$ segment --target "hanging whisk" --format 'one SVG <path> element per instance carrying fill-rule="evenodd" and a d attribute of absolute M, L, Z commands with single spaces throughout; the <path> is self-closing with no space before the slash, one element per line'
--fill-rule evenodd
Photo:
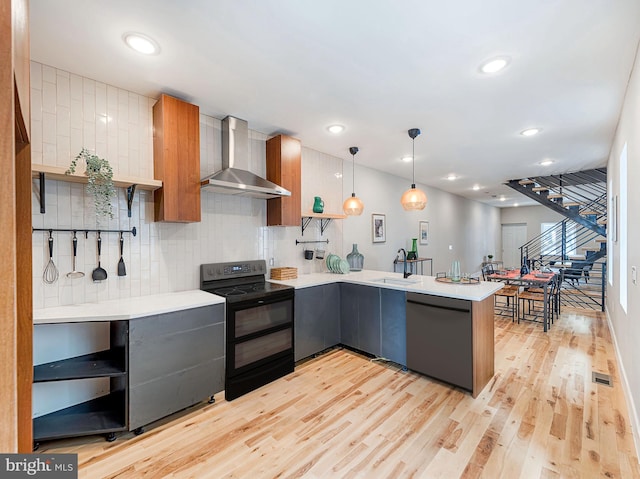
<path fill-rule="evenodd" d="M 53 254 L 53 239 L 51 230 L 49 230 L 48 246 L 49 248 L 49 261 L 47 264 L 43 273 L 43 281 L 48 284 L 51 284 L 58 280 L 59 272 L 52 258 Z"/>

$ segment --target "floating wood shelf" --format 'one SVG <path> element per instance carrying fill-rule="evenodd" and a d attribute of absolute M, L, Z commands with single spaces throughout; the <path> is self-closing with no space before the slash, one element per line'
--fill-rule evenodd
<path fill-rule="evenodd" d="M 319 213 L 306 213 L 308 214 L 303 214 L 301 222 L 302 234 L 303 236 L 305 230 L 312 219 L 320 219 L 321 225 L 321 236 L 325 230 L 333 219 L 345 219 L 348 215 L 341 214 Z"/>
<path fill-rule="evenodd" d="M 44 173 L 48 177 L 55 180 L 82 183 L 87 183 L 89 178 L 85 175 L 76 173 L 71 175 L 65 175 L 66 168 L 54 166 L 38 164 L 32 164 L 32 177 L 38 177 L 40 173 Z M 162 187 L 162 181 L 153 179 L 138 177 L 114 175 L 113 180 L 115 186 L 125 188 L 135 184 L 137 189 L 147 190 L 152 191 Z"/>
<path fill-rule="evenodd" d="M 78 183 L 88 183 L 88 177 L 83 174 L 65 174 L 66 168 L 55 166 L 39 164 L 32 164 L 32 176 L 40 178 L 40 212 L 44 214 L 46 212 L 45 203 L 45 178 L 47 177 L 54 180 Z M 153 191 L 162 187 L 162 181 L 153 179 L 138 177 L 114 175 L 113 179 L 114 187 L 126 188 L 128 209 L 128 216 L 131 217 L 131 206 L 136 188 L 144 190 Z"/>

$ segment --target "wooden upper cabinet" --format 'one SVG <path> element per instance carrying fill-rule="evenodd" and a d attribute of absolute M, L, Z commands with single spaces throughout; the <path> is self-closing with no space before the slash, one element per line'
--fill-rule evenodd
<path fill-rule="evenodd" d="M 155 213 L 155 221 L 178 222 L 199 222 L 201 218 L 200 185 L 200 152 L 199 107 L 163 94 L 153 108 L 153 123 L 154 177 L 163 183 L 163 187 L 154 191 Z"/>
<path fill-rule="evenodd" d="M 267 179 L 283 187 L 291 192 L 291 196 L 271 199 L 267 200 L 267 226 L 300 226 L 301 222 L 301 144 L 299 140 L 285 135 L 279 135 L 267 140 L 266 145 Z"/>

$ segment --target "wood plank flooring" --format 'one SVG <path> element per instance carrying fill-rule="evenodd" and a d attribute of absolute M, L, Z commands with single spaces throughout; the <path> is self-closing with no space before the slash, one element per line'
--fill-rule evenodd
<path fill-rule="evenodd" d="M 216 405 L 203 404 L 172 417 L 137 437 L 127 433 L 111 444 L 98 437 L 68 439 L 42 444 L 41 452 L 78 452 L 81 478 L 344 478 L 640 478 L 640 472 L 614 352 L 607 324 L 602 313 L 584 315 L 569 311 L 545 334 L 538 323 L 512 323 L 510 319 L 496 318 L 496 375 L 476 399 L 459 390 L 389 364 L 383 364 L 344 350 L 335 350 L 298 366 L 294 373 L 232 402 L 225 402 L 222 394 L 216 396 Z M 613 375 L 613 388 L 591 382 L 592 371 Z"/>

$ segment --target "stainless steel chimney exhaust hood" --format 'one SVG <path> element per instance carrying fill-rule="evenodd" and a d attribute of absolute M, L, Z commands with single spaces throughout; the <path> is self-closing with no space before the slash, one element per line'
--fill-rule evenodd
<path fill-rule="evenodd" d="M 201 188 L 218 193 L 233 195 L 247 196 L 266 199 L 287 196 L 291 196 L 291 192 L 280 186 L 256 175 L 248 171 L 249 162 L 248 153 L 248 126 L 246 121 L 230 116 L 228 116 L 222 120 L 222 170 L 215 173 L 201 180 Z"/>

